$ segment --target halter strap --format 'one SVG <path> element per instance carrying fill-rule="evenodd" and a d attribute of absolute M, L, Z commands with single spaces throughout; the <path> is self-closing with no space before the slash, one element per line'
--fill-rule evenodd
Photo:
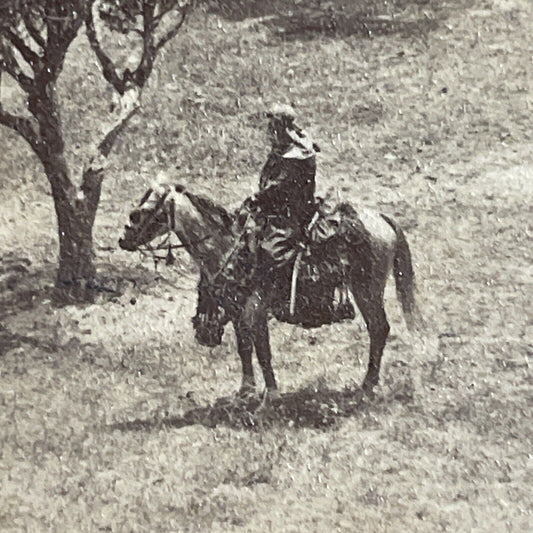
<path fill-rule="evenodd" d="M 154 254 L 157 250 L 178 248 L 190 246 L 194 246 L 211 238 L 213 235 L 207 234 L 197 239 L 193 242 L 177 231 L 176 222 L 176 204 L 175 199 L 171 196 L 167 211 L 167 236 L 162 243 L 158 246 L 153 247 L 148 244 L 145 244 L 147 251 L 151 252 L 154 257 L 158 259 L 165 259 Z M 222 209 L 214 215 L 209 212 L 208 206 L 211 207 L 209 200 L 205 200 L 190 193 L 182 185 L 177 185 L 163 193 L 156 203 L 153 212 L 155 217 L 164 204 L 173 189 L 178 193 L 185 194 L 195 209 L 199 212 L 201 216 L 208 219 L 211 224 L 219 226 L 224 225 L 225 217 L 229 218 L 229 214 Z M 231 247 L 222 258 L 221 265 L 217 272 L 212 275 L 208 274 L 209 282 L 211 283 L 222 274 L 223 274 L 235 253 L 239 248 L 241 241 L 247 230 L 243 230 L 239 235 L 235 236 L 235 241 Z M 168 242 L 168 233 L 175 233 L 182 242 L 182 245 L 170 245 Z M 144 195 L 139 204 L 140 207 L 145 203 L 153 192 L 151 187 Z M 139 231 L 139 235 L 143 235 L 150 223 L 146 222 Z M 219 207 L 215 204 L 212 204 L 213 207 Z"/>
<path fill-rule="evenodd" d="M 175 209 L 175 202 L 174 198 L 171 198 L 170 203 L 168 215 L 169 221 L 169 225 L 170 231 L 175 232 L 176 228 Z"/>
<path fill-rule="evenodd" d="M 158 200 L 154 209 L 154 213 L 156 213 L 160 209 L 169 193 L 168 191 L 167 191 Z M 147 201 L 148 198 L 153 191 L 154 190 L 150 189 L 149 190 L 144 196 L 140 204 L 140 206 Z M 142 236 L 146 230 L 149 224 L 148 225 L 145 221 L 141 228 L 140 229 L 138 235 Z"/>

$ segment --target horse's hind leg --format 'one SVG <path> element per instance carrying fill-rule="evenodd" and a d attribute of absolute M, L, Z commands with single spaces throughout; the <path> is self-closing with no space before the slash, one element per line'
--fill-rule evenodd
<path fill-rule="evenodd" d="M 382 356 L 390 328 L 384 308 L 382 291 L 375 293 L 365 289 L 358 284 L 353 291 L 356 302 L 364 318 L 370 338 L 370 347 L 368 367 L 362 386 L 365 391 L 371 392 L 374 387 L 378 383 Z"/>

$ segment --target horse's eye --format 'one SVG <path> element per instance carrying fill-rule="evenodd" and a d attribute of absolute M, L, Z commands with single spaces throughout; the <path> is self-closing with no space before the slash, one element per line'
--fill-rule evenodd
<path fill-rule="evenodd" d="M 140 211 L 136 210 L 130 213 L 130 222 L 133 224 L 138 224 L 141 220 L 141 216 Z"/>

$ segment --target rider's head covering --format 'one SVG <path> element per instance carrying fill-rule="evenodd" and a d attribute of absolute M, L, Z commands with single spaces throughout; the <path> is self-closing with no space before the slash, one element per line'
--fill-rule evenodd
<path fill-rule="evenodd" d="M 296 117 L 295 111 L 293 107 L 287 104 L 283 104 L 277 103 L 270 108 L 266 113 L 266 117 L 271 121 L 280 122 L 284 123 L 288 125 L 293 123 Z"/>
<path fill-rule="evenodd" d="M 320 151 L 320 148 L 308 138 L 307 133 L 301 129 L 295 124 L 296 114 L 294 108 L 290 105 L 277 103 L 270 108 L 265 114 L 269 120 L 268 125 L 268 129 L 273 147 L 278 150 L 287 148 L 295 144 L 305 149 L 305 154 L 300 158 L 306 158 Z"/>
<path fill-rule="evenodd" d="M 267 129 L 271 144 L 273 149 L 278 150 L 285 150 L 291 143 L 291 139 L 288 132 L 296 128 L 294 122 L 296 114 L 292 106 L 278 103 L 272 106 L 265 114 L 268 119 L 268 124 Z"/>

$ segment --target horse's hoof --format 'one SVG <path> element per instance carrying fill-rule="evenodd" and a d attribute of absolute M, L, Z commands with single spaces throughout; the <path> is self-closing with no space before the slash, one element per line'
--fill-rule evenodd
<path fill-rule="evenodd" d="M 364 396 L 372 400 L 375 396 L 374 388 L 377 384 L 378 383 L 374 383 L 369 380 L 365 380 L 362 385 L 362 389 Z"/>
<path fill-rule="evenodd" d="M 241 399 L 247 400 L 255 397 L 256 395 L 255 387 L 251 386 L 243 386 L 239 389 L 238 393 L 238 397 Z"/>
<path fill-rule="evenodd" d="M 280 402 L 282 398 L 278 390 L 276 389 L 267 390 L 265 392 L 264 397 L 265 401 L 272 404 L 272 403 L 276 403 Z"/>
<path fill-rule="evenodd" d="M 254 411 L 255 415 L 260 415 L 274 411 L 281 402 L 281 396 L 277 390 L 268 390 L 268 389 L 264 391 L 259 407 Z"/>

